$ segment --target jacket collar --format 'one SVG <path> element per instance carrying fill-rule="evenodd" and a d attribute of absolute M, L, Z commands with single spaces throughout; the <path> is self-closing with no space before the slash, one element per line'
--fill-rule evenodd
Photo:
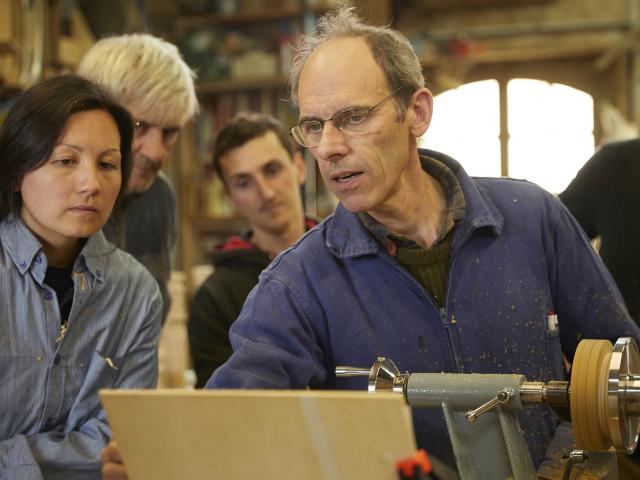
<path fill-rule="evenodd" d="M 484 227 L 490 228 L 496 236 L 502 231 L 504 221 L 504 217 L 489 195 L 477 181 L 471 178 L 457 161 L 445 154 L 436 151 L 425 149 L 419 149 L 420 155 L 426 155 L 441 162 L 451 169 L 458 179 L 462 188 L 465 197 L 466 207 L 466 212 L 463 220 L 463 224 L 467 224 L 474 230 Z"/>
<path fill-rule="evenodd" d="M 40 283 L 43 281 L 46 270 L 46 258 L 40 242 L 19 218 L 11 215 L 0 223 L 0 242 L 20 273 L 24 275 L 31 270 L 33 275 Z M 77 258 L 73 269 L 75 273 L 88 271 L 99 281 L 103 281 L 107 254 L 113 251 L 115 247 L 107 241 L 102 232 L 98 232 L 89 238 Z"/>
<path fill-rule="evenodd" d="M 215 246 L 213 254 L 222 253 L 238 250 L 253 250 L 260 251 L 256 245 L 252 243 L 251 239 L 253 234 L 253 230 L 247 229 L 239 235 L 233 235 L 220 244 Z M 305 216 L 304 222 L 305 232 L 315 227 L 319 223 L 318 220 L 310 216 Z"/>
<path fill-rule="evenodd" d="M 419 155 L 427 156 L 444 164 L 456 175 L 464 194 L 466 206 L 465 216 L 456 227 L 456 238 L 452 247 L 454 249 L 477 229 L 488 228 L 494 235 L 498 235 L 502 231 L 504 219 L 499 210 L 489 196 L 476 181 L 470 178 L 459 163 L 451 157 L 436 151 L 424 149 L 419 149 Z M 336 257 L 353 257 L 385 251 L 381 244 L 376 240 L 361 222 L 357 215 L 347 210 L 340 202 L 333 216 L 327 220 L 326 246 Z"/>

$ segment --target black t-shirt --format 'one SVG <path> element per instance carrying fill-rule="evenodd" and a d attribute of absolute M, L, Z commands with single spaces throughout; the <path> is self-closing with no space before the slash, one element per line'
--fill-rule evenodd
<path fill-rule="evenodd" d="M 45 275 L 44 283 L 56 291 L 60 312 L 62 324 L 66 323 L 69 317 L 73 301 L 74 285 L 72 274 L 73 267 L 63 268 L 48 266 Z"/>
<path fill-rule="evenodd" d="M 631 140 L 606 144 L 586 163 L 565 191 L 560 194 L 561 199 L 578 221 L 590 238 L 601 236 L 600 255 L 617 283 L 624 298 L 630 313 L 636 322 L 640 324 L 640 248 L 638 248 L 638 239 L 640 235 L 640 138 Z"/>

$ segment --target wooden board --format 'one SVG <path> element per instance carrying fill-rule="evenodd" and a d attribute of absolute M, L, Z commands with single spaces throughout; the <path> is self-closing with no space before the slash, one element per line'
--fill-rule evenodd
<path fill-rule="evenodd" d="M 123 456 L 130 480 L 205 479 L 245 480 L 250 478 L 288 480 L 342 479 L 397 480 L 395 464 L 398 460 L 413 455 L 416 449 L 410 410 L 401 395 L 343 391 L 308 391 L 234 390 L 201 391 L 175 390 L 101 390 L 100 395 Z"/>

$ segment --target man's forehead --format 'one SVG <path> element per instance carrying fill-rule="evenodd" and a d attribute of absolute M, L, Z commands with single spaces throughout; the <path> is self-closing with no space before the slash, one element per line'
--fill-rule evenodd
<path fill-rule="evenodd" d="M 237 178 L 249 178 L 264 174 L 267 169 L 274 165 L 279 165 L 285 168 L 293 163 L 290 157 L 286 158 L 281 155 L 276 156 L 264 156 L 260 158 L 252 157 L 234 157 L 223 156 L 220 160 L 220 164 L 223 175 L 225 179 L 230 180 Z"/>
<path fill-rule="evenodd" d="M 351 37 L 339 37 L 327 41 L 319 46 L 310 54 L 302 68 L 299 81 L 303 83 L 308 76 L 316 77 L 321 76 L 327 78 L 333 78 L 335 74 L 358 75 L 361 71 L 370 69 L 381 70 L 376 62 L 369 46 L 365 40 L 361 38 Z"/>
<path fill-rule="evenodd" d="M 335 87 L 330 93 L 324 94 L 307 90 L 308 93 L 300 94 L 299 99 L 299 119 L 316 118 L 314 117 L 326 118 L 342 110 L 359 107 L 369 107 L 378 102 L 380 98 L 388 94 L 388 88 L 386 83 L 375 84 L 367 81 L 366 87 L 359 87 L 356 85 L 335 85 Z"/>
<path fill-rule="evenodd" d="M 246 143 L 229 151 L 220 157 L 220 162 L 223 170 L 230 175 L 247 174 L 258 171 L 273 162 L 280 163 L 292 163 L 292 159 L 289 153 L 280 143 L 275 133 L 270 131 L 263 135 L 252 139 Z"/>
<path fill-rule="evenodd" d="M 373 58 L 365 41 L 359 38 L 349 38 L 334 39 L 321 46 L 310 56 L 302 70 L 299 80 L 298 89 L 298 100 L 301 116 L 316 115 L 320 112 L 333 112 L 339 109 L 354 105 L 367 105 L 370 101 L 388 90 L 387 81 L 383 71 Z"/>
<path fill-rule="evenodd" d="M 164 129 L 170 129 L 175 128 L 180 129 L 181 127 L 177 118 L 173 118 L 173 116 L 158 108 L 150 108 L 144 109 L 139 106 L 134 104 L 125 106 L 129 111 L 135 121 L 142 121 L 150 125 L 154 125 Z"/>

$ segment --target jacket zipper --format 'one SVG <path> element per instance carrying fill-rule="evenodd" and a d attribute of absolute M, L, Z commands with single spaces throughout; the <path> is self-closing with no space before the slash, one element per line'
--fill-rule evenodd
<path fill-rule="evenodd" d="M 451 291 L 454 266 L 458 256 L 458 253 L 469 240 L 473 233 L 473 229 L 462 238 L 459 246 L 455 251 L 451 251 L 450 266 L 448 270 L 447 285 L 445 296 L 444 307 L 439 309 L 441 320 L 445 329 L 451 353 L 457 373 L 464 373 L 464 363 L 460 355 L 459 349 L 455 348 L 453 338 L 453 334 L 451 330 L 451 325 L 447 320 L 447 311 L 446 309 L 449 304 L 449 296 Z"/>
<path fill-rule="evenodd" d="M 399 266 L 397 262 L 392 258 L 385 255 L 380 256 L 390 262 L 402 275 L 406 275 L 415 284 L 425 297 L 437 311 L 444 329 L 447 340 L 447 342 L 456 373 L 463 373 L 463 364 L 459 354 L 454 347 L 450 326 L 447 321 L 447 317 L 446 308 L 439 308 L 435 303 L 430 295 L 426 292 L 416 279 Z M 445 307 L 446 307 L 449 294 L 449 290 L 451 281 L 449 276 L 445 298 Z M 451 264 L 453 267 L 453 258 Z"/>
<path fill-rule="evenodd" d="M 447 321 L 447 314 L 445 308 L 440 308 L 439 312 L 442 323 L 446 333 L 448 344 L 454 364 L 455 368 L 455 373 L 464 373 L 464 369 L 462 360 L 459 355 L 459 353 L 455 347 L 453 340 L 451 329 L 451 325 Z"/>

